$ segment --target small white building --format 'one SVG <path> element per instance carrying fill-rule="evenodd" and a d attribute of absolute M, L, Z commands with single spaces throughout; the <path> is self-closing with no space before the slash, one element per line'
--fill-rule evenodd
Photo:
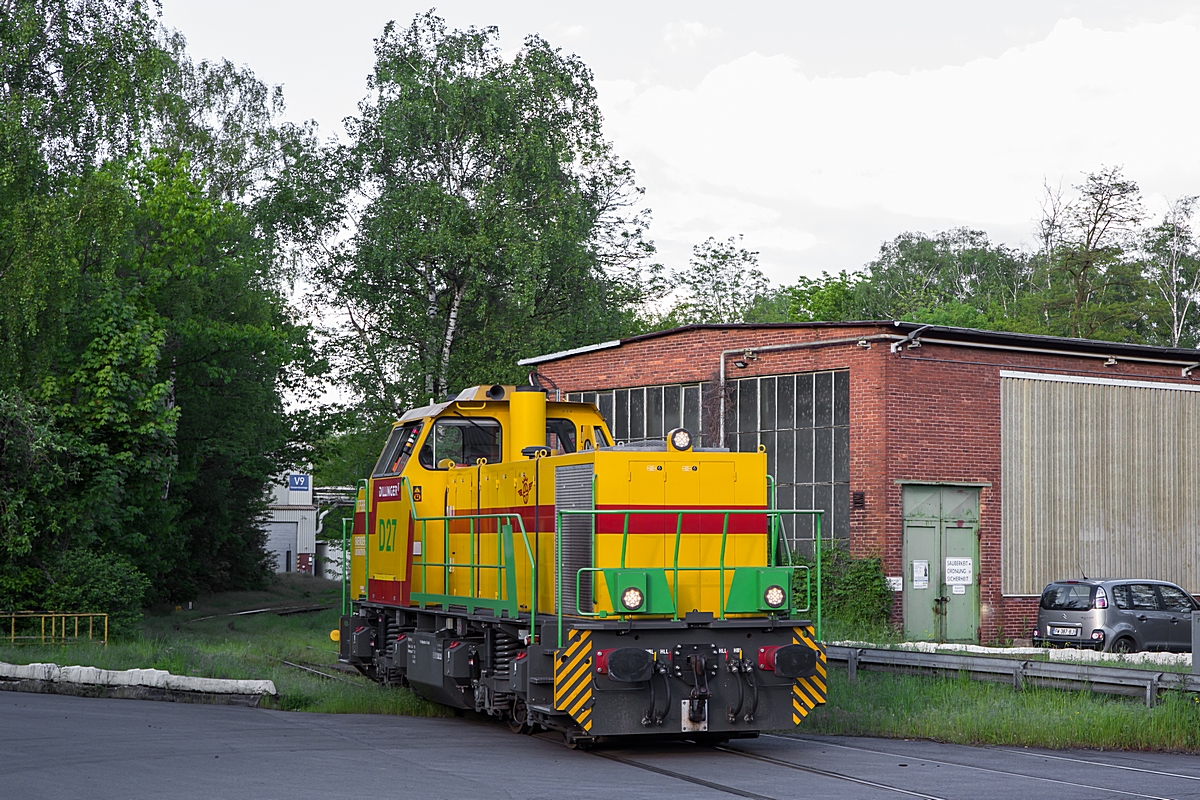
<path fill-rule="evenodd" d="M 275 572 L 313 573 L 316 545 L 317 507 L 314 502 L 312 475 L 303 473 L 288 473 L 272 486 L 265 526 L 267 534 L 266 550 L 275 557 Z"/>

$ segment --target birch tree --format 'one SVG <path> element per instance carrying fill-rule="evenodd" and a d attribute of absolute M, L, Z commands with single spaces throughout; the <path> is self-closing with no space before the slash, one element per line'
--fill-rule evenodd
<path fill-rule="evenodd" d="M 1165 344 L 1175 347 L 1197 345 L 1198 314 L 1197 305 L 1200 300 L 1200 256 L 1191 223 L 1198 198 L 1194 196 L 1184 196 L 1171 203 L 1159 224 L 1150 229 L 1146 234 L 1147 276 L 1161 302 Z"/>
<path fill-rule="evenodd" d="M 403 29 L 390 23 L 376 43 L 376 65 L 358 116 L 348 121 L 346 208 L 353 210 L 347 236 L 317 268 L 322 302 L 345 318 L 345 327 L 332 333 L 331 345 L 360 398 L 389 416 L 464 383 L 517 378 L 519 357 L 613 337 L 641 297 L 640 269 L 654 249 L 644 237 L 646 221 L 630 166 L 616 157 L 601 132 L 602 120 L 590 71 L 577 57 L 564 54 L 533 35 L 514 56 L 501 56 L 496 28 L 449 30 L 443 20 L 428 12 Z"/>

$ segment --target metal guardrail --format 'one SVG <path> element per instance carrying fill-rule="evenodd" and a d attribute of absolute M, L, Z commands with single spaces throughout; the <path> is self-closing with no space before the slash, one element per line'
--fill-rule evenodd
<path fill-rule="evenodd" d="M 1153 707 L 1160 692 L 1166 690 L 1200 692 L 1200 675 L 1175 672 L 1157 672 L 1145 669 L 1110 667 L 994 657 L 832 646 L 827 646 L 827 658 L 830 663 L 846 663 L 850 683 L 856 682 L 858 669 L 911 674 L 940 676 L 966 674 L 972 679 L 1009 683 L 1017 690 L 1029 686 L 1143 697 L 1147 707 Z"/>
<path fill-rule="evenodd" d="M 0 613 L 0 620 L 7 618 L 7 628 L 10 644 L 67 644 L 85 642 L 96 642 L 106 645 L 108 637 L 108 613 L 21 612 Z"/>

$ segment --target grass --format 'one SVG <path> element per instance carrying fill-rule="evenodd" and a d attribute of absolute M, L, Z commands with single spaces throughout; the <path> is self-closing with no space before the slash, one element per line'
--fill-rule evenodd
<path fill-rule="evenodd" d="M 201 598 L 191 609 L 150 608 L 135 634 L 110 641 L 109 645 L 0 645 L 0 660 L 12 663 L 52 662 L 62 665 L 82 665 L 110 669 L 151 668 L 167 670 L 175 674 L 217 678 L 273 680 L 279 695 L 279 707 L 288 710 L 339 713 L 372 713 L 442 717 L 451 711 L 423 700 L 407 689 L 382 687 L 360 676 L 335 672 L 336 648 L 328 633 L 337 627 L 340 610 L 340 584 L 296 574 L 280 576 L 267 591 L 225 593 Z M 282 616 L 272 613 L 227 617 L 231 612 L 268 607 L 275 608 L 317 605 L 333 606 L 320 612 Z M 331 680 L 284 665 L 281 661 L 300 663 L 344 679 Z"/>
<path fill-rule="evenodd" d="M 303 663 L 334 674 L 336 647 L 327 634 L 338 625 L 340 586 L 320 579 L 285 574 L 266 591 L 226 593 L 203 598 L 190 609 L 155 608 L 148 610 L 136 634 L 99 646 L 0 646 L 0 660 L 12 663 L 53 662 L 63 665 L 79 664 L 112 669 L 155 668 L 181 674 L 207 677 L 274 680 L 282 709 L 300 711 L 440 716 L 454 712 L 422 700 L 408 689 L 380 687 L 362 677 L 337 673 L 344 681 L 329 680 L 280 664 L 281 660 Z M 933 739 L 954 743 L 1065 748 L 1140 749 L 1200 752 L 1200 704 L 1193 695 L 1167 692 L 1153 710 L 1138 699 L 1034 688 L 1018 691 L 1005 684 L 972 681 L 966 678 L 935 678 L 860 671 L 857 685 L 849 685 L 844 671 L 832 670 L 829 675 L 829 704 L 814 711 L 799 729 L 811 733 Z M 891 630 L 840 629 L 835 621 L 824 628 L 827 640 L 850 639 L 895 643 L 900 640 Z M 227 617 L 239 610 L 313 605 L 333 606 L 321 612 L 283 616 L 272 613 Z"/>
<path fill-rule="evenodd" d="M 939 678 L 859 672 L 857 684 L 851 685 L 843 671 L 829 672 L 829 703 L 813 712 L 801 726 L 801 731 L 832 735 L 877 736 L 895 738 L 923 738 L 954 743 L 1063 748 L 1080 748 L 1200 752 L 1200 701 L 1192 694 L 1165 692 L 1154 709 L 1147 709 L 1142 700 L 1108 695 L 1033 688 L 1018 691 L 1007 685 L 976 681 L 965 678 Z"/>

